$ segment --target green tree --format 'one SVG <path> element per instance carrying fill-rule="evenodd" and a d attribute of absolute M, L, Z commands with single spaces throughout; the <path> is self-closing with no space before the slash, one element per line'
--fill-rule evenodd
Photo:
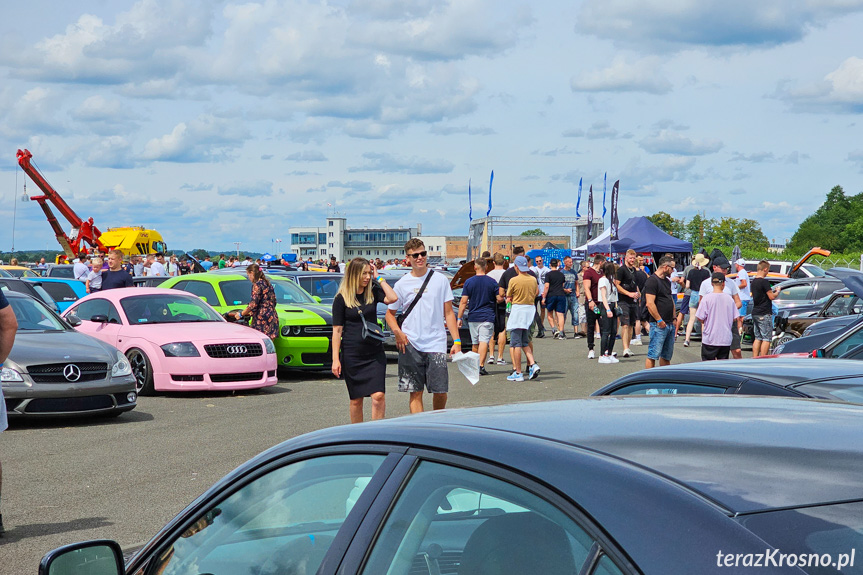
<path fill-rule="evenodd" d="M 743 249 L 757 249 L 766 250 L 769 245 L 768 240 L 762 231 L 757 221 L 750 219 L 739 219 L 728 217 L 724 217 L 712 228 L 712 244 L 720 246 L 733 246 L 738 245 Z"/>
<path fill-rule="evenodd" d="M 829 250 L 842 252 L 863 246 L 863 224 L 856 223 L 863 217 L 863 193 L 848 197 L 839 185 L 833 187 L 827 195 L 824 202 L 815 213 L 803 220 L 786 247 L 792 252 L 803 253 L 815 245 Z"/>
<path fill-rule="evenodd" d="M 534 229 L 524 231 L 519 235 L 524 236 L 547 236 L 548 234 L 540 228 L 536 228 Z"/>
<path fill-rule="evenodd" d="M 202 260 L 209 255 L 209 251 L 199 248 L 197 249 L 196 249 L 191 252 L 194 257 L 200 260 Z"/>
<path fill-rule="evenodd" d="M 671 215 L 663 211 L 661 211 L 646 218 L 649 220 L 661 230 L 675 237 L 682 238 L 685 233 L 685 220 L 673 218 Z"/>
<path fill-rule="evenodd" d="M 713 239 L 715 227 L 717 223 L 715 219 L 703 217 L 701 214 L 697 214 L 686 223 L 685 222 L 683 235 L 686 240 L 691 242 L 696 250 L 700 247 L 716 244 Z"/>

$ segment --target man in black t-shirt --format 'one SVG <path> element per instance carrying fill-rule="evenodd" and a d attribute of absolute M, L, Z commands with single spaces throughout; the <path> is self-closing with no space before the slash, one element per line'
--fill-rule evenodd
<path fill-rule="evenodd" d="M 636 280 L 636 272 L 635 268 L 637 253 L 630 248 L 625 255 L 624 264 L 618 269 L 614 283 L 618 292 L 618 305 L 621 330 L 621 338 L 623 346 L 623 356 L 628 357 L 633 355 L 630 349 L 630 344 L 638 316 L 638 302 L 640 294 Z"/>
<path fill-rule="evenodd" d="M 553 338 L 560 339 L 565 339 L 564 328 L 565 317 L 567 308 L 567 297 L 564 289 L 564 285 L 566 278 L 563 273 L 559 270 L 559 259 L 551 259 L 550 264 L 550 271 L 545 274 L 542 296 L 542 302 L 550 315 L 550 320 L 553 327 Z"/>
<path fill-rule="evenodd" d="M 654 367 L 658 358 L 660 365 L 668 365 L 672 359 L 675 330 L 673 322 L 675 313 L 675 303 L 671 293 L 671 284 L 668 278 L 673 271 L 675 263 L 672 256 L 663 256 L 658 262 L 656 272 L 649 276 L 643 290 L 646 308 L 649 315 L 650 331 L 650 339 L 645 367 L 650 368 Z"/>
<path fill-rule="evenodd" d="M 107 257 L 109 269 L 102 272 L 102 284 L 101 291 L 114 288 L 133 287 L 132 275 L 122 267 L 122 253 L 118 250 L 112 250 Z"/>
<path fill-rule="evenodd" d="M 751 281 L 751 292 L 753 307 L 751 312 L 754 332 L 753 357 L 768 355 L 773 329 L 772 301 L 779 293 L 772 288 L 766 277 L 769 270 L 769 262 L 762 260 L 757 266 L 756 276 Z"/>

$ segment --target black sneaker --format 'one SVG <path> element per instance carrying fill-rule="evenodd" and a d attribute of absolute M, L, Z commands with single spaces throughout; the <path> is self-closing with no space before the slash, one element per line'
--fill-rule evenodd
<path fill-rule="evenodd" d="M 488 371 L 483 367 L 481 366 L 479 369 L 479 373 L 481 376 L 488 375 L 489 375 Z"/>

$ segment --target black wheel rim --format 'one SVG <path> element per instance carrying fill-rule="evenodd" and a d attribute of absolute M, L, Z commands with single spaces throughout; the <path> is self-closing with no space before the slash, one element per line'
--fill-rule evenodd
<path fill-rule="evenodd" d="M 148 370 L 147 361 L 141 352 L 134 352 L 129 355 L 129 360 L 132 371 L 136 379 L 136 390 L 139 394 L 146 382 L 148 377 Z"/>

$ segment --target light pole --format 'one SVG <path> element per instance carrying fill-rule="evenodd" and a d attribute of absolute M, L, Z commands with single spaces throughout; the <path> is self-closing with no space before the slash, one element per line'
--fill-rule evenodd
<path fill-rule="evenodd" d="M 238 242 L 232 242 L 235 244 L 236 248 L 237 259 L 238 257 L 239 259 L 240 252 L 240 248 L 241 242 L 237 241 Z"/>

